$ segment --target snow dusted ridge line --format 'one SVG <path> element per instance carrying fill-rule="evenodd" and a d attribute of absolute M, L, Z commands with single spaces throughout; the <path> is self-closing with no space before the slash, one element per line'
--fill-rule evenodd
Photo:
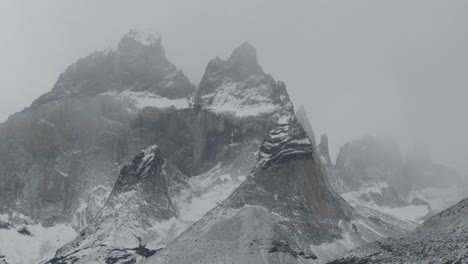
<path fill-rule="evenodd" d="M 108 92 L 100 94 L 102 95 L 115 97 L 118 100 L 125 103 L 130 103 L 138 109 L 142 109 L 146 107 L 153 107 L 161 109 L 173 108 L 176 109 L 185 109 L 190 108 L 190 98 L 171 99 L 164 97 L 148 92 L 138 92 L 127 90 L 120 93 L 114 92 Z"/>
<path fill-rule="evenodd" d="M 273 101 L 269 97 L 270 89 L 269 85 L 261 84 L 257 87 L 251 88 L 246 88 L 244 82 L 226 82 L 218 88 L 218 92 L 211 94 L 203 95 L 201 99 L 212 102 L 205 108 L 208 110 L 218 114 L 227 114 L 239 117 L 257 116 L 264 114 L 271 114 L 280 110 L 281 106 Z M 286 101 L 286 97 L 284 96 L 280 97 L 281 102 Z M 251 78 L 259 78 L 259 76 L 255 76 Z"/>

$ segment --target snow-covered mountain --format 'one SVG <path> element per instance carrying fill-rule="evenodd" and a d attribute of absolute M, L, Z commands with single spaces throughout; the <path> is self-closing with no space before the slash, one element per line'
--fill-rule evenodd
<path fill-rule="evenodd" d="M 353 251 L 344 258 L 332 262 L 329 264 L 345 264 L 374 263 L 391 264 L 398 263 L 402 264 L 411 263 L 432 264 L 453 263 L 468 263 L 468 198 L 453 206 L 432 217 L 416 230 L 408 235 L 403 237 L 384 240 L 380 242 L 375 242 Z"/>
<path fill-rule="evenodd" d="M 412 204 L 402 198 L 396 183 L 404 171 L 415 171 L 413 166 L 405 166 L 395 151 L 389 155 L 376 144 L 352 144 L 342 148 L 336 166 L 331 163 L 327 136 L 323 135 L 318 145 L 304 109 L 295 112 L 284 83 L 277 81 L 259 66 L 255 48 L 247 43 L 241 44 L 227 60 L 216 58 L 210 61 L 198 89 L 166 58 L 160 37 L 145 36 L 135 31 L 131 31 L 121 39 L 116 49 L 93 53 L 71 65 L 58 79 L 52 90 L 39 98 L 27 109 L 10 117 L 0 128 L 0 263 L 153 263 L 218 263 L 223 260 L 229 263 L 325 263 L 360 245 L 390 236 L 398 236 L 415 228 L 415 224 L 382 209 L 390 206 L 427 205 L 421 197 L 423 192 L 407 191 L 406 196 L 413 196 Z"/>
<path fill-rule="evenodd" d="M 138 151 L 156 143 L 166 157 L 186 175 L 190 174 L 192 167 L 191 157 L 193 152 L 192 134 L 194 119 L 189 102 L 195 93 L 195 88 L 181 72 L 165 58 L 160 38 L 144 38 L 132 31 L 122 38 L 116 50 L 95 53 L 76 62 L 63 73 L 52 90 L 34 102 L 31 107 L 13 115 L 4 123 L 0 125 L 0 215 L 5 215 L 9 226 L 8 241 L 0 239 L 6 248 L 1 250 L 9 263 L 33 263 L 37 256 L 48 256 L 91 222 L 107 201 L 122 166 L 131 160 Z M 14 237 L 31 245 L 21 251 L 9 249 Z M 24 225 L 33 231 L 34 236 L 18 236 L 17 230 Z M 64 225 L 67 231 L 56 232 L 59 225 Z"/>
<path fill-rule="evenodd" d="M 168 114 L 162 110 L 168 107 L 167 100 L 184 101 L 188 109 L 187 97 L 194 96 L 195 89 L 181 72 L 165 58 L 160 38 L 142 40 L 136 32 L 132 31 L 122 38 L 116 50 L 95 53 L 74 63 L 60 76 L 52 91 L 42 96 L 23 112 L 12 115 L 0 128 L 0 151 L 3 162 L 0 163 L 1 185 L 0 197 L 1 205 L 0 212 L 18 211 L 47 226 L 59 222 L 69 222 L 71 217 L 79 230 L 84 226 L 104 203 L 112 188 L 121 165 L 129 161 L 137 151 L 149 145 L 163 141 L 168 143 L 159 143 L 164 152 L 171 152 L 171 157 L 180 156 L 189 149 L 179 149 L 177 153 L 170 151 L 175 145 L 186 144 L 181 142 L 188 137 L 178 128 L 160 128 L 154 129 L 150 126 L 156 115 L 161 118 Z M 146 99 L 152 107 L 160 109 L 159 114 L 154 113 L 150 121 L 147 113 L 137 110 Z M 177 138 L 167 139 L 162 134 L 171 129 L 176 130 L 169 132 L 178 134 Z"/>
<path fill-rule="evenodd" d="M 259 150 L 261 142 L 270 129 L 280 120 L 288 120 L 294 116 L 292 105 L 283 84 L 275 81 L 272 77 L 260 71 L 254 71 L 247 74 L 236 75 L 235 72 L 242 72 L 246 64 L 252 61 L 257 62 L 255 49 L 246 43 L 235 50 L 226 63 L 231 65 L 216 73 L 216 77 L 221 82 L 209 84 L 213 93 L 220 93 L 229 97 L 236 97 L 242 107 L 247 106 L 252 112 L 248 115 L 234 116 L 231 111 L 213 111 L 203 99 L 201 95 L 206 89 L 207 82 L 201 84 L 195 100 L 195 107 L 186 109 L 164 109 L 146 108 L 138 112 L 132 123 L 155 129 L 160 126 L 175 129 L 186 128 L 191 135 L 178 140 L 179 131 L 158 131 L 161 153 L 169 155 L 164 164 L 169 170 L 164 170 L 174 182 L 168 181 L 166 189 L 174 189 L 170 186 L 177 186 L 177 191 L 166 192 L 173 210 L 168 217 L 162 218 L 157 214 L 146 216 L 139 211 L 140 203 L 152 204 L 141 197 L 147 192 L 136 186 L 155 186 L 155 184 L 141 183 L 137 182 L 131 192 L 124 192 L 116 197 L 132 198 L 114 201 L 115 194 L 123 192 L 116 189 L 119 185 L 115 185 L 104 209 L 95 217 L 93 222 L 73 241 L 58 251 L 51 263 L 89 263 L 93 261 L 114 261 L 118 262 L 135 261 L 148 256 L 148 252 L 155 253 L 228 196 L 244 181 L 256 162 L 256 155 Z M 237 76 L 235 80 L 238 84 L 246 83 L 250 85 L 239 90 L 248 89 L 247 93 L 240 93 L 235 90 L 225 90 L 225 85 L 233 81 L 233 76 Z M 208 80 L 212 73 L 212 61 L 207 68 L 204 80 Z M 269 112 L 263 111 L 266 100 L 275 105 Z M 256 94 L 263 96 L 265 100 L 252 101 Z M 143 154 L 139 154 L 132 163 L 139 163 Z M 174 142 L 182 141 L 186 144 L 169 144 L 165 141 Z M 250 84 L 250 79 L 256 79 L 255 85 Z M 188 145 L 191 150 L 190 154 L 185 151 Z M 122 174 L 117 182 L 126 176 Z M 106 93 L 106 98 L 114 94 Z M 140 219 L 135 222 L 128 219 Z M 159 208 L 156 203 L 153 208 Z"/>
<path fill-rule="evenodd" d="M 58 251 L 56 256 L 47 263 L 124 263 L 141 260 L 154 254 L 180 234 L 210 209 L 214 207 L 236 189 L 245 178 L 220 174 L 219 167 L 202 175 L 195 176 L 190 178 L 184 175 L 173 165 L 167 160 L 162 157 L 160 149 L 156 146 L 151 146 L 138 154 L 131 163 L 123 168 L 110 196 L 106 204 L 96 217 L 94 221 L 86 228 L 72 241 Z"/>
<path fill-rule="evenodd" d="M 225 61 L 219 58 L 210 61 L 200 85 L 197 95 L 195 106 L 198 109 L 203 109 L 215 113 L 239 117 L 243 117 L 278 114 L 285 111 L 292 112 L 292 105 L 289 99 L 284 83 L 275 81 L 271 75 L 264 73 L 262 69 L 258 64 L 256 52 L 255 48 L 248 43 L 245 43 L 236 48 L 229 59 Z"/>
<path fill-rule="evenodd" d="M 166 58 L 164 49 L 161 43 L 161 38 L 150 35 L 145 35 L 134 30 L 130 30 L 120 41 L 116 50 L 108 50 L 94 53 L 75 62 L 63 73 L 59 77 L 52 90 L 34 101 L 31 107 L 36 108 L 42 105 L 65 98 L 80 96 L 93 96 L 103 93 L 110 93 L 131 101 L 137 101 L 138 107 L 148 104 L 160 107 L 173 105 L 177 107 L 188 106 L 187 99 L 194 95 L 196 89 L 189 81 L 187 77 L 170 62 Z"/>
<path fill-rule="evenodd" d="M 388 226 L 381 222 L 374 223 L 353 210 L 350 206 L 330 189 L 323 172 L 321 162 L 313 157 L 315 149 L 303 128 L 294 116 L 278 120 L 277 127 L 271 130 L 261 145 L 257 163 L 248 179 L 230 196 L 219 206 L 212 210 L 159 253 L 149 258 L 141 263 L 321 263 L 339 256 L 348 250 L 369 241 L 384 237 Z"/>

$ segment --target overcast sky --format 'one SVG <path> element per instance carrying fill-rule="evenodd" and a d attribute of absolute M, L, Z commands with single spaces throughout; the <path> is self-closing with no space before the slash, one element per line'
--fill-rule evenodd
<path fill-rule="evenodd" d="M 332 153 L 334 157 L 343 143 L 369 134 L 396 138 L 403 150 L 409 149 L 415 141 L 427 144 L 434 157 L 444 163 L 468 172 L 468 0 L 435 1 L 427 0 L 352 1 L 274 0 L 132 0 L 85 0 L 75 1 L 53 0 L 30 1 L 0 0 L 0 121 L 27 106 L 37 97 L 51 89 L 58 76 L 69 64 L 95 50 L 115 47 L 120 38 L 131 28 L 161 34 L 169 59 L 186 73 L 194 84 L 198 83 L 209 60 L 217 56 L 226 58 L 235 47 L 246 40 L 257 48 L 260 63 L 265 71 L 285 82 L 296 107 L 305 105 L 317 136 L 326 132 L 329 136 Z"/>

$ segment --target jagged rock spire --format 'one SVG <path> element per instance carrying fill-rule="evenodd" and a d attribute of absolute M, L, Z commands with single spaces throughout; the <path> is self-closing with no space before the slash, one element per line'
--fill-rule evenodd
<path fill-rule="evenodd" d="M 260 66 L 259 67 L 255 48 L 249 43 L 244 43 L 234 50 L 231 56 L 227 60 L 223 60 L 217 57 L 209 62 L 197 92 L 195 103 L 195 108 L 208 110 L 217 114 L 230 115 L 239 117 L 243 117 L 265 115 L 274 115 L 280 112 L 293 114 L 293 108 L 287 92 L 284 83 L 275 81 L 271 75 L 264 73 Z"/>
<path fill-rule="evenodd" d="M 253 75 L 263 73 L 263 71 L 259 65 L 258 62 L 256 49 L 249 43 L 245 42 L 235 49 L 230 57 L 227 62 L 233 77 L 239 80 L 245 79 Z"/>
<path fill-rule="evenodd" d="M 332 167 L 332 162 L 330 157 L 329 148 L 328 138 L 327 134 L 322 134 L 321 137 L 320 143 L 318 146 L 318 151 L 320 155 L 321 156 L 325 159 L 326 165 L 327 166 L 330 168 Z"/>
<path fill-rule="evenodd" d="M 129 90 L 136 92 L 146 92 L 170 99 L 186 98 L 194 93 L 196 89 L 182 72 L 166 58 L 164 48 L 161 42 L 161 37 L 145 35 L 134 30 L 131 30 L 123 36 L 115 50 L 110 50 L 95 52 L 88 56 L 80 59 L 69 67 L 59 77 L 51 92 L 45 94 L 32 103 L 33 108 L 64 98 L 83 96 L 95 96 L 99 94 L 109 92 L 118 93 Z"/>

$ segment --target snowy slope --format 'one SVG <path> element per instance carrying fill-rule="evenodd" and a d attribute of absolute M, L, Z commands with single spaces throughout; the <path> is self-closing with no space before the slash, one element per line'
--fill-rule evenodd
<path fill-rule="evenodd" d="M 361 263 L 402 264 L 419 263 L 423 264 L 468 263 L 468 200 L 465 199 L 454 206 L 434 216 L 426 221 L 423 225 L 407 235 L 402 237 L 384 240 L 380 242 L 375 242 L 353 251 L 344 258 L 330 263 L 331 264 L 357 264 Z"/>
<path fill-rule="evenodd" d="M 75 237 L 77 233 L 71 226 L 62 224 L 51 227 L 44 227 L 39 224 L 35 224 L 25 216 L 13 214 L 14 215 L 0 215 L 0 254 L 7 263 L 12 264 L 35 264 L 53 257 L 55 250 Z M 2 259 L 0 256 L 0 264 Z"/>
<path fill-rule="evenodd" d="M 136 107 L 137 110 L 142 109 L 146 107 L 154 107 L 163 109 L 168 108 L 182 109 L 186 109 L 190 107 L 190 98 L 185 98 L 171 99 L 154 94 L 150 92 L 138 92 L 127 90 L 119 93 L 113 92 L 104 93 L 101 95 L 114 96 L 117 100 L 128 103 Z"/>
<path fill-rule="evenodd" d="M 384 214 L 387 214 L 405 221 L 409 221 L 415 223 L 422 223 L 423 219 L 432 211 L 428 204 L 411 204 L 399 199 L 399 197 L 385 181 L 375 180 L 369 182 L 355 191 L 350 191 L 342 194 L 343 198 L 354 207 L 370 208 L 370 209 L 379 211 Z"/>
<path fill-rule="evenodd" d="M 176 237 L 207 212 L 223 200 L 242 183 L 245 177 L 227 174 L 219 166 L 204 174 L 189 178 L 181 174 L 166 161 L 162 160 L 158 149 L 154 146 L 145 150 L 135 158 L 133 162 L 123 170 L 108 202 L 95 221 L 73 241 L 60 250 L 54 259 L 49 263 L 96 263 L 113 260 L 117 263 L 141 259 L 155 253 Z M 155 181 L 147 181 L 148 177 L 155 177 Z M 134 174 L 137 179 L 127 178 Z"/>
<path fill-rule="evenodd" d="M 208 64 L 197 95 L 195 108 L 204 109 L 219 114 L 231 115 L 237 117 L 244 117 L 264 115 L 272 115 L 284 111 L 288 111 L 292 113 L 292 105 L 289 99 L 284 83 L 275 81 L 272 77 L 264 72 L 258 64 L 256 52 L 255 48 L 248 43 L 244 43 L 233 51 L 232 55 L 228 60 L 224 61 L 218 58 L 214 59 Z"/>

